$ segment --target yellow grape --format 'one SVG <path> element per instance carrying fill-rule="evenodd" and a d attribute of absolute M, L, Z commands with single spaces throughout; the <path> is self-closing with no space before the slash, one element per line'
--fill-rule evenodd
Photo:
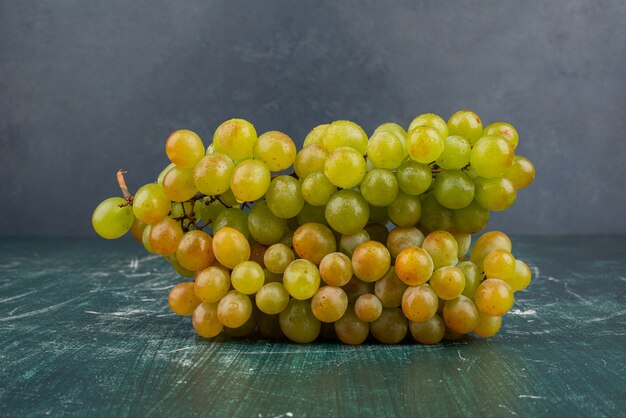
<path fill-rule="evenodd" d="M 479 311 L 491 316 L 501 316 L 510 310 L 514 302 L 513 290 L 511 288 L 507 283 L 502 280 L 495 278 L 489 278 L 481 283 L 475 293 L 474 300 Z"/>
<path fill-rule="evenodd" d="M 212 237 L 208 234 L 199 230 L 193 230 L 184 234 L 178 245 L 176 252 L 176 257 L 183 267 L 191 271 L 198 271 L 207 268 L 213 262 L 214 256 L 212 246 Z"/>
<path fill-rule="evenodd" d="M 179 223 L 171 218 L 166 218 L 161 221 L 151 226 L 150 233 L 150 248 L 157 254 L 167 256 L 171 255 L 175 253 L 183 236 L 183 232 Z"/>
<path fill-rule="evenodd" d="M 168 138 L 166 142 L 166 153 L 169 159 L 177 166 L 183 168 L 193 168 L 200 159 L 204 156 L 205 150 L 201 138 L 195 133 L 188 130 L 179 130 L 172 133 Z"/>
<path fill-rule="evenodd" d="M 196 294 L 202 301 L 212 303 L 217 302 L 227 294 L 230 288 L 230 276 L 228 271 L 224 267 L 216 266 L 210 266 L 196 274 L 194 285 L 194 289 Z"/>
<path fill-rule="evenodd" d="M 202 302 L 196 295 L 194 289 L 194 282 L 182 282 L 172 288 L 169 293 L 168 298 L 168 303 L 172 311 L 177 314 L 183 316 L 187 316 L 192 315 L 197 306 Z"/>
<path fill-rule="evenodd" d="M 195 309 L 193 313 L 192 320 L 193 327 L 199 335 L 205 338 L 212 338 L 220 334 L 223 329 L 223 325 L 219 321 L 217 314 L 218 303 L 213 303 L 201 302 Z"/>
<path fill-rule="evenodd" d="M 212 244 L 213 246 L 213 251 L 218 261 L 227 268 L 233 269 L 240 263 L 248 260 L 251 252 L 249 242 L 243 234 L 234 228 L 227 227 L 223 227 L 214 235 Z"/>

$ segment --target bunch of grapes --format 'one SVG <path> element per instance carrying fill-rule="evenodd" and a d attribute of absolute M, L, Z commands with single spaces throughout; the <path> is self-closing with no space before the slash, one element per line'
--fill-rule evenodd
<path fill-rule="evenodd" d="M 419 343 L 430 344 L 472 333 L 485 338 L 498 332 L 503 316 L 513 306 L 513 293 L 526 287 L 532 278 L 529 267 L 511 254 L 511 240 L 497 230 L 481 235 L 467 257 L 472 235 L 486 228 L 490 211 L 503 211 L 515 202 L 517 191 L 531 184 L 536 172 L 530 160 L 515 154 L 519 136 L 512 125 L 500 121 L 484 128 L 479 116 L 463 109 L 446 121 L 433 113 L 417 116 L 406 131 L 396 123 L 381 124 L 369 138 L 359 125 L 345 120 L 317 126 L 307 135 L 299 153 L 290 136 L 273 130 L 258 136 L 253 124 L 238 118 L 221 123 L 207 149 L 198 135 L 188 130 L 175 131 L 166 141 L 166 154 L 172 163 L 161 172 L 156 183 L 144 184 L 132 197 L 125 184 L 122 172 L 117 177 L 125 197 L 112 197 L 102 202 L 93 212 L 92 223 L 98 235 L 111 240 L 130 232 L 149 252 L 163 256 L 181 276 L 189 278 L 171 289 L 168 300 L 173 313 L 192 317 L 193 326 L 200 337 L 213 338 L 223 332 L 231 336 L 248 336 L 258 331 L 265 338 L 285 338 L 301 343 L 313 342 L 318 336 L 335 337 L 346 344 L 360 344 L 370 335 L 384 343 L 400 343 L 409 332 Z"/>

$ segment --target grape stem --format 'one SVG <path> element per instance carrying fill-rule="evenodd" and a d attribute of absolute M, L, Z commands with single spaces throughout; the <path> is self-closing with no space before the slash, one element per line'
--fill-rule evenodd
<path fill-rule="evenodd" d="M 126 204 L 121 204 L 120 207 L 122 207 L 128 205 L 132 205 L 133 201 L 133 197 L 131 193 L 130 193 L 125 181 L 124 174 L 128 172 L 121 169 L 119 169 L 116 176 L 118 184 L 123 194 L 124 199 L 126 200 Z"/>

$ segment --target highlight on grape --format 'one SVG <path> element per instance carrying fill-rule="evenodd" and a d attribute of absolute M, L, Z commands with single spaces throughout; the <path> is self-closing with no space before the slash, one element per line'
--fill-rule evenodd
<path fill-rule="evenodd" d="M 121 170 L 117 179 L 124 196 L 107 198 L 95 210 L 91 221 L 96 232 L 105 239 L 115 239 L 129 232 L 148 252 L 163 256 L 183 280 L 169 291 L 168 302 L 173 313 L 191 317 L 194 330 L 201 336 L 210 339 L 223 333 L 235 337 L 254 335 L 308 344 L 321 336 L 359 345 L 369 337 L 387 344 L 402 342 L 408 335 L 423 345 L 458 339 L 470 333 L 481 338 L 497 334 L 504 316 L 514 304 L 514 293 L 527 287 L 531 280 L 531 268 L 513 256 L 510 237 L 496 230 L 481 235 L 470 250 L 472 235 L 486 229 L 491 211 L 503 211 L 515 203 L 517 192 L 531 184 L 536 174 L 532 162 L 515 153 L 519 139 L 517 130 L 509 123 L 497 122 L 484 127 L 478 115 L 466 109 L 453 114 L 447 122 L 436 114 L 420 114 L 406 129 L 395 123 L 380 124 L 369 138 L 360 126 L 350 121 L 337 121 L 312 128 L 298 152 L 294 142 L 285 132 L 269 131 L 259 136 L 251 122 L 234 118 L 219 125 L 208 148 L 194 131 L 178 130 L 167 138 L 165 150 L 171 163 L 158 176 L 156 182 L 144 185 L 131 196 Z"/>

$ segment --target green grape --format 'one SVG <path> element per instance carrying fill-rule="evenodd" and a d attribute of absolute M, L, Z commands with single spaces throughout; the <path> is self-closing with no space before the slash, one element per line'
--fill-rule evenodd
<path fill-rule="evenodd" d="M 329 154 L 326 150 L 319 145 L 314 144 L 305 147 L 298 152 L 294 164 L 294 170 L 297 176 L 302 179 L 306 178 L 310 174 L 315 172 L 324 171 L 324 166 Z"/>
<path fill-rule="evenodd" d="M 513 163 L 509 169 L 505 172 L 504 177 L 510 180 L 513 184 L 516 190 L 522 189 L 530 185 L 533 181 L 535 177 L 535 168 L 532 162 L 526 158 L 521 156 L 515 156 Z"/>
<path fill-rule="evenodd" d="M 185 233 L 179 243 L 176 252 L 176 258 L 184 268 L 190 271 L 199 271 L 205 269 L 213 262 L 214 258 L 212 247 L 212 237 L 208 234 L 200 230 L 192 230 Z"/>
<path fill-rule="evenodd" d="M 405 141 L 407 133 L 399 124 L 391 122 L 387 122 L 380 125 L 375 129 L 374 133 L 383 132 L 387 132 L 391 133 L 395 135 L 403 141 Z"/>
<path fill-rule="evenodd" d="M 265 277 L 265 282 L 268 283 L 282 283 L 283 276 L 282 273 L 274 273 L 268 270 L 269 269 L 264 269 Z"/>
<path fill-rule="evenodd" d="M 305 300 L 291 299 L 285 309 L 279 313 L 279 318 L 280 328 L 287 338 L 296 343 L 308 343 L 314 341 L 319 335 L 321 327 L 321 323 L 313 314 L 310 302 Z"/>
<path fill-rule="evenodd" d="M 218 200 L 212 201 L 205 201 L 200 204 L 201 205 L 199 209 L 200 217 L 206 224 L 214 224 L 217 218 L 221 213 L 228 208 Z"/>
<path fill-rule="evenodd" d="M 486 255 L 483 262 L 483 271 L 488 278 L 498 278 L 507 281 L 513 278 L 516 270 L 516 261 L 512 254 L 508 251 L 503 249 L 495 249 Z"/>
<path fill-rule="evenodd" d="M 507 283 L 500 279 L 494 278 L 490 278 L 485 280 L 480 284 L 475 293 L 474 301 L 479 311 L 490 316 L 501 316 L 508 312 L 512 306 L 514 302 L 513 290 Z"/>
<path fill-rule="evenodd" d="M 366 339 L 369 333 L 369 324 L 359 319 L 352 307 L 348 307 L 344 315 L 334 323 L 335 332 L 340 341 L 346 344 L 355 345 L 363 343 Z"/>
<path fill-rule="evenodd" d="M 194 286 L 195 293 L 203 302 L 216 303 L 226 295 L 230 288 L 230 274 L 225 268 L 217 266 L 210 266 L 205 269 L 197 273 L 195 277 Z"/>
<path fill-rule="evenodd" d="M 337 252 L 333 252 L 324 256 L 320 262 L 319 269 L 321 278 L 327 285 L 334 286 L 344 286 L 349 282 L 353 275 L 351 260 L 345 254 Z"/>
<path fill-rule="evenodd" d="M 222 153 L 227 155 L 234 160 L 241 161 L 252 157 L 253 153 L 253 148 L 257 140 L 257 134 L 253 125 L 248 121 L 241 119 L 230 119 L 219 126 L 214 133 L 213 144 L 216 152 Z"/>
<path fill-rule="evenodd" d="M 472 145 L 481 137 L 483 130 L 482 122 L 477 114 L 468 110 L 460 110 L 451 116 L 447 123 L 449 135 L 457 135 L 467 139 L 470 143 Z"/>
<path fill-rule="evenodd" d="M 308 223 L 318 223 L 327 225 L 327 222 L 325 214 L 325 206 L 313 206 L 307 203 L 305 203 L 302 209 L 298 215 L 296 219 L 298 225 L 302 225 Z"/>
<path fill-rule="evenodd" d="M 484 136 L 477 141 L 473 146 L 470 155 L 470 163 L 472 168 L 478 176 L 485 178 L 494 178 L 502 176 L 510 168 L 513 163 L 514 157 L 514 151 L 510 144 L 502 137 L 490 136 Z"/>
<path fill-rule="evenodd" d="M 353 190 L 345 189 L 337 192 L 329 199 L 325 209 L 325 216 L 328 223 L 334 230 L 342 234 L 347 235 L 355 234 L 361 230 L 366 226 L 369 216 L 369 206 L 361 194 Z"/>
<path fill-rule="evenodd" d="M 452 266 L 458 264 L 458 244 L 453 235 L 446 231 L 438 231 L 432 232 L 425 237 L 421 247 L 431 256 L 433 263 L 435 269 L 446 266 Z"/>
<path fill-rule="evenodd" d="M 223 329 L 223 325 L 219 321 L 217 314 L 218 303 L 213 303 L 201 302 L 195 309 L 193 313 L 192 320 L 193 327 L 199 335 L 205 338 L 212 338 L 220 334 Z"/>
<path fill-rule="evenodd" d="M 254 201 L 260 199 L 266 192 L 270 185 L 271 178 L 270 171 L 266 164 L 257 160 L 246 160 L 236 165 L 232 173 L 230 181 L 230 187 L 238 202 Z"/>
<path fill-rule="evenodd" d="M 328 126 L 322 140 L 323 147 L 329 152 L 331 152 L 338 148 L 345 147 L 350 147 L 356 150 L 363 156 L 367 151 L 367 146 L 368 138 L 366 134 L 360 126 L 352 122 L 343 120 L 333 122 Z"/>
<path fill-rule="evenodd" d="M 386 225 L 389 223 L 389 219 L 388 215 L 387 208 L 383 206 L 374 206 L 373 205 L 369 206 L 370 212 L 368 219 L 368 224 L 375 224 Z"/>
<path fill-rule="evenodd" d="M 437 200 L 434 193 L 430 192 L 420 196 L 420 200 L 422 212 L 420 219 L 420 229 L 425 232 L 440 230 L 446 230 L 453 227 L 452 215 L 453 211 L 442 206 Z"/>
<path fill-rule="evenodd" d="M 268 247 L 264 254 L 264 263 L 267 269 L 274 273 L 282 274 L 290 263 L 295 260 L 295 256 L 291 248 L 281 243 L 277 243 Z"/>
<path fill-rule="evenodd" d="M 421 207 L 420 200 L 418 197 L 399 192 L 395 200 L 387 207 L 389 218 L 395 225 L 403 227 L 415 226 L 421 217 Z"/>
<path fill-rule="evenodd" d="M 389 232 L 386 226 L 382 224 L 374 223 L 368 223 L 364 228 L 370 236 L 371 240 L 381 243 L 386 243 Z"/>
<path fill-rule="evenodd" d="M 401 251 L 406 248 L 411 246 L 416 247 L 420 247 L 424 239 L 424 235 L 420 230 L 415 227 L 394 227 L 389 233 L 386 244 L 392 257 L 396 258 Z"/>
<path fill-rule="evenodd" d="M 134 239 L 140 243 L 142 242 L 142 239 L 143 233 L 147 225 L 142 221 L 136 218 L 134 218 L 132 225 L 131 224 L 130 231 Z M 132 207 L 129 207 L 131 210 L 132 212 Z M 134 217 L 134 213 L 133 216 Z"/>
<path fill-rule="evenodd" d="M 278 217 L 269 209 L 266 201 L 260 200 L 255 203 L 250 210 L 247 217 L 247 228 L 254 240 L 264 245 L 271 245 L 280 241 L 280 240 L 288 230 L 287 224 L 286 220 Z"/>
<path fill-rule="evenodd" d="M 183 232 L 179 223 L 170 218 L 164 218 L 163 220 L 155 224 L 153 224 L 150 230 L 150 248 L 157 254 L 165 256 L 168 256 L 175 253 L 182 238 Z"/>
<path fill-rule="evenodd" d="M 197 192 L 194 182 L 193 169 L 183 168 L 176 166 L 168 171 L 163 180 L 163 190 L 170 200 L 176 202 L 183 202 L 192 198 Z"/>
<path fill-rule="evenodd" d="M 178 315 L 184 316 L 188 316 L 192 315 L 197 306 L 202 302 L 195 294 L 193 282 L 185 281 L 174 286 L 170 291 L 168 295 L 168 304 L 171 310 Z"/>
<path fill-rule="evenodd" d="M 371 205 L 382 207 L 390 205 L 396 198 L 398 194 L 398 183 L 396 177 L 391 171 L 384 169 L 374 169 L 367 173 L 363 179 L 360 186 L 360 191 L 364 199 Z"/>
<path fill-rule="evenodd" d="M 234 228 L 244 235 L 247 240 L 252 236 L 249 229 L 249 214 L 237 207 L 224 209 L 216 218 L 213 224 L 213 232 L 214 234 L 223 228 L 226 227 Z"/>
<path fill-rule="evenodd" d="M 326 255 L 336 251 L 336 240 L 331 230 L 323 224 L 315 223 L 307 223 L 300 226 L 292 235 L 292 244 L 295 251 L 301 259 L 305 259 L 315 264 L 319 264 Z"/>
<path fill-rule="evenodd" d="M 349 304 L 354 304 L 359 297 L 364 294 L 374 292 L 374 283 L 369 282 L 365 282 L 359 279 L 354 275 L 346 285 L 342 286 L 342 289 L 345 291 L 348 298 Z"/>
<path fill-rule="evenodd" d="M 176 166 L 174 163 L 170 163 L 167 167 L 162 170 L 158 176 L 157 180 L 157 184 L 161 185 L 162 187 L 164 177 L 170 169 Z"/>
<path fill-rule="evenodd" d="M 353 148 L 345 147 L 341 147 L 333 150 L 326 160 L 324 167 L 324 173 L 331 183 L 338 187 L 347 189 L 359 185 L 366 173 L 366 162 L 362 155 Z"/>
<path fill-rule="evenodd" d="M 249 260 L 250 254 L 251 252 L 249 243 L 247 239 L 242 233 L 235 229 L 230 227 L 223 227 L 213 235 L 213 252 L 218 262 L 229 269 L 233 269 L 240 263 Z"/>
<path fill-rule="evenodd" d="M 190 278 L 195 276 L 195 272 L 184 267 L 177 258 L 175 253 L 168 256 L 164 257 L 167 262 L 171 265 L 178 275 Z"/>
<path fill-rule="evenodd" d="M 463 290 L 462 295 L 469 298 L 473 298 L 476 290 L 480 284 L 482 279 L 481 271 L 477 265 L 470 261 L 462 261 L 455 266 L 461 270 L 465 278 L 465 286 Z"/>
<path fill-rule="evenodd" d="M 409 331 L 414 339 L 421 344 L 426 344 L 430 345 L 439 343 L 443 339 L 445 332 L 445 325 L 443 320 L 439 315 L 435 314 L 432 318 L 424 322 L 417 322 L 409 321 Z"/>
<path fill-rule="evenodd" d="M 235 290 L 231 290 L 218 302 L 217 315 L 220 323 L 229 328 L 237 328 L 245 324 L 251 317 L 253 308 L 252 303 L 248 295 L 243 294 Z"/>
<path fill-rule="evenodd" d="M 360 296 L 356 301 L 354 306 L 354 310 L 356 314 L 359 319 L 365 322 L 372 322 L 378 319 L 382 313 L 383 307 L 382 302 L 373 294 L 368 293 Z"/>
<path fill-rule="evenodd" d="M 475 200 L 466 207 L 452 211 L 452 220 L 456 229 L 461 232 L 470 234 L 479 232 L 487 226 L 490 216 L 488 210 L 484 208 Z"/>
<path fill-rule="evenodd" d="M 331 183 L 323 172 L 316 172 L 308 175 L 302 183 L 301 188 L 302 196 L 307 203 L 314 206 L 322 206 L 326 204 L 331 195 L 337 191 L 337 188 Z"/>
<path fill-rule="evenodd" d="M 511 125 L 507 123 L 503 122 L 497 122 L 491 124 L 484 129 L 483 135 L 493 135 L 500 136 L 507 140 L 514 149 L 517 148 L 518 142 L 519 140 L 517 130 Z"/>
<path fill-rule="evenodd" d="M 464 173 L 460 170 L 441 171 L 437 176 L 433 185 L 433 193 L 438 202 L 443 206 L 449 209 L 460 209 L 469 205 L 474 200 L 475 187 L 473 181 Z"/>
<path fill-rule="evenodd" d="M 302 209 L 304 205 L 304 199 L 301 192 L 301 187 L 299 181 L 292 177 L 285 175 L 281 175 L 272 180 L 266 194 L 266 200 L 268 208 L 277 216 L 284 219 L 296 217 Z"/>
<path fill-rule="evenodd" d="M 211 196 L 219 195 L 227 191 L 230 186 L 230 179 L 235 166 L 234 162 L 227 155 L 220 153 L 213 153 L 201 159 L 195 167 L 193 174 L 194 184 L 198 191 L 206 195 Z"/>
<path fill-rule="evenodd" d="M 392 170 L 398 167 L 406 157 L 407 153 L 406 146 L 406 141 L 404 135 L 383 130 L 381 131 L 377 130 L 372 136 L 368 142 L 367 147 L 367 160 L 372 163 L 373 167 Z"/>
<path fill-rule="evenodd" d="M 212 143 L 207 146 L 207 147 L 205 155 L 207 155 L 207 156 L 215 153 L 216 152 L 213 143 Z"/>
<path fill-rule="evenodd" d="M 94 211 L 92 217 L 92 225 L 97 234 L 106 239 L 115 239 L 124 235 L 132 227 L 134 220 L 133 207 L 128 205 L 125 199 L 118 197 L 113 197 L 105 200 L 98 205 Z"/>
<path fill-rule="evenodd" d="M 430 127 L 434 129 L 440 133 L 444 138 L 448 136 L 448 127 L 444 119 L 439 116 L 435 114 L 422 114 L 413 119 L 409 127 L 408 132 L 412 131 L 419 126 L 423 126 Z"/>
<path fill-rule="evenodd" d="M 133 210 L 135 217 L 148 224 L 154 224 L 160 221 L 168 215 L 171 205 L 171 201 L 164 192 L 162 186 L 155 183 L 143 185 L 136 193 L 133 200 Z"/>
<path fill-rule="evenodd" d="M 346 293 L 339 287 L 329 286 L 322 287 L 316 292 L 311 301 L 311 308 L 315 317 L 322 322 L 327 323 L 332 323 L 340 319 L 344 314 L 348 306 L 348 299 Z"/>
<path fill-rule="evenodd" d="M 532 276 L 530 268 L 527 264 L 520 260 L 516 260 L 515 265 L 515 271 L 512 277 L 508 279 L 502 279 L 509 284 L 514 292 L 525 289 L 529 285 L 531 281 Z"/>
<path fill-rule="evenodd" d="M 171 134 L 166 141 L 166 153 L 168 157 L 177 167 L 184 168 L 192 168 L 204 157 L 205 149 L 201 139 L 196 133 L 188 130 L 178 130 Z"/>
<path fill-rule="evenodd" d="M 318 291 L 320 284 L 320 276 L 318 268 L 310 261 L 303 259 L 297 259 L 288 265 L 283 275 L 283 281 L 286 291 L 294 298 L 300 300 L 305 300 L 311 298 Z"/>
<path fill-rule="evenodd" d="M 423 164 L 428 164 L 436 160 L 440 156 L 444 149 L 445 137 L 439 132 L 433 128 L 426 126 L 418 126 L 417 128 L 410 130 L 407 136 L 407 145 L 408 153 L 413 160 Z"/>
<path fill-rule="evenodd" d="M 279 318 L 278 314 L 271 315 L 261 312 L 257 312 L 256 318 L 259 331 L 262 337 L 272 340 L 280 340 L 285 337 L 280 327 Z"/>
<path fill-rule="evenodd" d="M 445 304 L 443 311 L 443 316 L 446 327 L 456 333 L 463 334 L 467 334 L 475 330 L 479 323 L 479 313 L 474 303 L 470 298 L 461 295 L 452 300 L 448 300 Z"/>
<path fill-rule="evenodd" d="M 502 322 L 502 316 L 490 316 L 483 313 L 479 311 L 479 319 L 477 327 L 473 331 L 475 335 L 485 338 L 490 337 L 496 334 L 499 330 L 501 326 Z"/>
<path fill-rule="evenodd" d="M 366 230 L 362 229 L 354 234 L 345 234 L 341 236 L 339 243 L 339 247 L 341 252 L 345 254 L 349 257 L 352 257 L 354 251 L 358 245 L 362 243 L 370 240 L 369 234 Z"/>
<path fill-rule="evenodd" d="M 439 298 L 447 301 L 459 297 L 465 288 L 465 278 L 462 270 L 454 266 L 448 265 L 436 269 L 429 281 L 431 287 Z"/>
<path fill-rule="evenodd" d="M 448 136 L 444 142 L 444 150 L 436 161 L 437 165 L 445 169 L 460 169 L 468 165 L 470 158 L 471 147 L 469 143 L 464 137 L 456 136 Z"/>
<path fill-rule="evenodd" d="M 426 192 L 429 188 L 432 182 L 432 171 L 430 166 L 411 160 L 406 160 L 397 169 L 396 174 L 398 185 L 401 191 L 409 195 L 417 196 Z"/>
<path fill-rule="evenodd" d="M 474 181 L 475 187 L 475 198 L 478 203 L 486 209 L 492 211 L 502 211 L 512 206 L 516 199 L 516 191 L 512 182 L 508 179 L 503 177 L 490 179 L 486 179 L 478 176 Z"/>
<path fill-rule="evenodd" d="M 403 312 L 407 319 L 414 322 L 424 322 L 429 320 L 437 313 L 439 302 L 436 293 L 430 285 L 426 284 L 418 286 L 409 286 L 402 295 L 401 303 Z"/>
<path fill-rule="evenodd" d="M 231 274 L 231 282 L 234 289 L 241 293 L 249 295 L 256 293 L 264 285 L 265 277 L 263 269 L 259 264 L 253 261 L 245 261 L 238 264 L 233 270 Z"/>
<path fill-rule="evenodd" d="M 310 145 L 322 145 L 322 141 L 327 129 L 329 125 L 327 124 L 322 124 L 317 126 L 310 131 L 305 138 L 303 142 L 303 148 L 304 148 Z"/>
<path fill-rule="evenodd" d="M 155 253 L 152 249 L 150 242 L 151 225 L 147 224 L 146 225 L 142 234 L 142 239 L 141 241 L 145 249 L 151 254 L 155 254 Z"/>
<path fill-rule="evenodd" d="M 482 235 L 475 243 L 470 253 L 470 258 L 472 262 L 481 268 L 485 258 L 489 253 L 496 249 L 503 249 L 509 252 L 512 252 L 512 245 L 508 236 L 502 232 L 498 231 L 491 231 Z"/>
<path fill-rule="evenodd" d="M 193 215 L 193 206 L 191 202 L 172 202 L 169 217 L 174 218 L 172 219 L 178 220 L 178 218 L 186 218 L 179 221 L 182 222 L 181 226 L 188 229 L 191 224 L 191 220 L 187 218 L 186 219 L 187 215 Z"/>
<path fill-rule="evenodd" d="M 454 229 L 449 231 L 452 234 L 456 241 L 458 246 L 458 259 L 465 259 L 468 251 L 471 244 L 471 234 L 459 232 L 459 231 Z"/>
<path fill-rule="evenodd" d="M 395 270 L 392 266 L 383 277 L 375 282 L 374 289 L 374 293 L 381 303 L 383 308 L 393 308 L 401 306 L 403 294 L 407 290 L 408 285 L 401 281 L 396 274 Z"/>
<path fill-rule="evenodd" d="M 408 328 L 407 320 L 404 316 L 401 309 L 397 308 L 384 308 L 379 318 L 370 324 L 370 330 L 373 337 L 379 341 L 386 344 L 395 344 L 401 342 L 406 336 Z"/>
<path fill-rule="evenodd" d="M 391 257 L 387 248 L 379 242 L 373 241 L 367 241 L 356 247 L 352 256 L 352 266 L 354 274 L 360 279 L 367 282 L 373 282 L 383 277 L 389 269 L 391 261 Z"/>
<path fill-rule="evenodd" d="M 296 155 L 296 147 L 292 139 L 286 134 L 276 131 L 270 131 L 259 136 L 253 148 L 253 154 L 254 158 L 262 161 L 268 166 L 271 171 L 279 171 L 287 169 L 294 163 Z"/>
<path fill-rule="evenodd" d="M 274 282 L 263 285 L 256 294 L 255 299 L 257 307 L 263 312 L 267 314 L 277 314 L 283 311 L 287 307 L 289 300 L 289 295 L 281 283 Z"/>
<path fill-rule="evenodd" d="M 225 206 L 230 207 L 238 206 L 240 202 L 238 202 L 232 190 L 229 188 L 228 190 L 219 196 L 220 200 Z"/>

